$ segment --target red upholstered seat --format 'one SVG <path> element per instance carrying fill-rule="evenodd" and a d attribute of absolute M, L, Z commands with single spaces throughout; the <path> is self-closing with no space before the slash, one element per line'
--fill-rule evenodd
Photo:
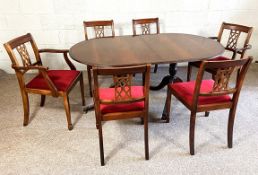
<path fill-rule="evenodd" d="M 193 98 L 195 85 L 195 81 L 189 81 L 191 82 L 186 82 L 170 84 L 169 87 L 170 89 L 171 87 L 172 92 L 174 91 L 181 96 L 184 102 L 191 106 Z M 228 95 L 223 95 L 219 96 L 199 96 L 198 103 L 198 105 L 201 105 L 219 103 L 227 102 L 231 101 L 231 97 Z M 201 93 L 209 92 L 212 90 L 214 82 L 213 80 L 203 80 L 201 85 L 200 92 Z"/>
<path fill-rule="evenodd" d="M 221 61 L 226 60 L 230 60 L 232 59 L 222 56 L 217 56 L 219 57 L 212 58 L 207 61 Z M 190 64 L 193 66 L 200 67 L 200 66 L 202 62 L 203 61 L 198 61 L 194 62 L 190 62 Z"/>
<path fill-rule="evenodd" d="M 58 90 L 59 91 L 66 91 L 81 72 L 74 70 L 50 70 L 46 72 L 50 78 L 51 79 Z M 49 88 L 45 80 L 41 74 L 39 74 L 29 82 L 26 86 L 27 88 L 38 89 L 44 89 L 49 90 Z"/>
<path fill-rule="evenodd" d="M 101 113 L 103 114 L 117 112 L 127 112 L 132 111 L 143 110 L 144 108 L 144 101 L 139 101 L 141 102 L 137 102 L 126 104 L 113 104 L 105 105 L 101 104 L 100 107 Z M 115 96 L 115 92 L 114 88 L 100 88 L 99 91 L 99 96 L 101 100 L 114 100 Z M 139 98 L 144 96 L 143 89 L 144 91 L 143 86 L 131 86 L 132 99 L 133 98 Z"/>
<path fill-rule="evenodd" d="M 228 60 L 232 60 L 232 59 L 222 56 L 218 56 L 220 57 L 213 58 L 208 60 L 211 61 L 221 61 Z"/>

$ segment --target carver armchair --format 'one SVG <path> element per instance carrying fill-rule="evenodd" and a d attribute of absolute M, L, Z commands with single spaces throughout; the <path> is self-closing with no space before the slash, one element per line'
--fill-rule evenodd
<path fill-rule="evenodd" d="M 209 59 L 212 61 L 217 61 L 235 59 L 239 53 L 241 59 L 243 58 L 245 54 L 248 49 L 251 49 L 251 45 L 249 43 L 252 34 L 253 28 L 251 27 L 246 26 L 242 25 L 229 23 L 223 22 L 219 31 L 219 33 L 217 37 L 211 37 L 209 38 L 214 39 L 221 43 L 224 37 L 229 33 L 226 44 L 225 49 L 226 50 L 232 53 L 232 57 L 230 58 L 224 56 L 220 56 L 215 58 Z M 188 64 L 187 77 L 187 81 L 190 81 L 191 77 L 192 67 L 196 67 L 199 68 L 201 63 L 201 61 L 197 61 L 199 62 L 189 62 Z M 212 69 L 205 70 L 213 75 L 215 71 Z M 243 43 L 240 42 L 240 38 L 241 34 L 245 36 L 241 37 L 244 39 Z"/>
<path fill-rule="evenodd" d="M 31 34 L 29 32 L 28 34 L 18 37 L 4 44 L 4 46 L 10 58 L 12 63 L 12 67 L 15 71 L 19 84 L 23 103 L 24 113 L 24 119 L 23 124 L 24 126 L 28 125 L 29 121 L 29 99 L 28 94 L 37 94 L 41 95 L 41 101 L 40 106 L 44 106 L 45 100 L 46 95 L 54 97 L 63 97 L 64 102 L 64 106 L 66 114 L 68 129 L 72 131 L 73 127 L 71 120 L 70 108 L 68 95 L 77 82 L 80 81 L 82 104 L 85 105 L 84 93 L 83 76 L 81 72 L 76 70 L 75 67 L 69 59 L 67 55 L 69 50 L 47 49 L 38 49 L 38 48 Z M 40 53 L 44 52 L 55 53 L 59 53 L 63 54 L 65 60 L 71 70 L 49 70 L 48 67 L 43 66 L 42 63 Z M 28 82 L 25 81 L 25 74 L 32 70 L 38 71 L 36 76 L 35 76 Z M 29 47 L 32 48 L 32 52 L 35 58 L 35 62 L 32 61 L 30 53 L 27 48 Z"/>

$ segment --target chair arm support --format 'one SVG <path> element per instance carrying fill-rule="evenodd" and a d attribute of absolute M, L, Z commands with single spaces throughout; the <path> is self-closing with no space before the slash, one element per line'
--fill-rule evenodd
<path fill-rule="evenodd" d="M 48 67 L 40 66 L 32 66 L 24 67 L 11 65 L 13 66 L 11 67 L 17 71 L 19 71 L 22 75 L 28 71 L 31 70 L 38 70 L 40 72 L 48 86 L 52 93 L 52 96 L 57 97 L 58 97 L 58 91 L 51 79 L 49 77 L 46 71 L 48 70 Z"/>
<path fill-rule="evenodd" d="M 246 45 L 242 48 L 236 48 L 233 53 L 232 59 L 235 59 L 237 54 L 243 54 L 243 51 L 244 53 L 247 49 L 248 50 L 252 48 L 252 45 L 248 44 Z"/>
<path fill-rule="evenodd" d="M 242 52 L 246 50 L 248 50 L 252 48 L 252 45 L 248 44 L 246 45 L 242 48 L 238 48 L 237 47 L 236 52 Z"/>
<path fill-rule="evenodd" d="M 39 49 L 39 53 L 47 53 L 45 52 L 50 53 L 62 53 L 64 57 L 65 61 L 70 68 L 72 70 L 76 70 L 76 68 L 73 64 L 68 57 L 68 54 L 69 50 L 67 49 Z"/>
<path fill-rule="evenodd" d="M 46 71 L 40 71 L 40 72 L 44 78 L 45 81 L 50 89 L 52 93 L 53 98 L 54 97 L 58 97 L 59 95 L 58 96 L 58 91 L 52 80 L 50 79 Z"/>

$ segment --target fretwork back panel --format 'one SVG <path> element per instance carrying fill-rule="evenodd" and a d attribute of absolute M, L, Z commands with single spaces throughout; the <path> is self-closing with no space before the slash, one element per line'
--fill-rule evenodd
<path fill-rule="evenodd" d="M 151 34 L 150 28 L 150 24 L 148 22 L 147 24 L 143 24 L 141 25 L 142 35 Z"/>
<path fill-rule="evenodd" d="M 131 87 L 132 85 L 132 74 L 128 74 L 124 75 L 118 75 L 120 76 L 114 75 L 113 78 L 114 82 L 115 96 L 115 100 L 118 101 L 128 100 L 132 99 Z"/>
<path fill-rule="evenodd" d="M 230 68 L 222 69 L 218 69 L 215 75 L 214 76 L 214 80 L 213 91 L 211 92 L 218 92 L 225 91 L 229 90 L 228 83 L 229 85 L 230 78 L 235 68 L 236 67 L 228 67 Z"/>
<path fill-rule="evenodd" d="M 24 66 L 26 67 L 31 65 L 31 61 L 30 56 L 28 52 L 27 48 L 25 44 L 22 44 L 18 46 L 17 45 L 16 49 L 20 56 L 22 61 L 23 66 Z"/>
<path fill-rule="evenodd" d="M 235 49 L 237 48 L 238 42 L 241 32 L 242 31 L 236 30 L 230 30 L 230 32 L 226 47 L 226 48 Z"/>
<path fill-rule="evenodd" d="M 95 33 L 95 37 L 98 38 L 103 38 L 105 36 L 104 33 L 104 26 L 95 26 L 94 29 Z"/>

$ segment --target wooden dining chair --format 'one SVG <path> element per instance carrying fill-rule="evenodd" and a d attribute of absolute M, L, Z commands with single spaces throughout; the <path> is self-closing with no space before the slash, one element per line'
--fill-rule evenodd
<path fill-rule="evenodd" d="M 114 23 L 113 20 L 104 20 L 100 21 L 84 21 L 83 24 L 84 26 L 85 40 L 87 40 L 89 39 L 88 32 L 88 28 L 93 28 L 94 32 L 95 32 L 95 36 L 90 39 L 94 39 L 105 38 L 111 37 L 115 37 Z M 89 91 L 91 98 L 92 96 L 92 77 L 91 73 L 92 65 L 87 65 L 88 80 L 89 84 Z M 109 31 L 110 35 L 109 35 L 104 31 Z"/>
<path fill-rule="evenodd" d="M 100 156 L 102 166 L 105 164 L 104 161 L 103 135 L 102 134 L 102 121 L 116 120 L 120 119 L 139 118 L 143 119 L 144 125 L 144 131 L 145 153 L 145 159 L 148 160 L 149 158 L 148 131 L 148 116 L 149 94 L 150 65 L 141 66 L 102 68 L 97 68 L 93 67 L 94 93 L 93 98 L 95 107 L 96 125 L 99 134 Z M 99 83 L 99 76 L 113 76 L 114 86 L 115 87 L 111 88 L 101 87 Z M 133 84 L 134 74 L 142 74 L 142 84 L 138 85 Z"/>
<path fill-rule="evenodd" d="M 252 61 L 252 57 L 245 59 L 234 60 L 212 61 L 204 61 L 202 62 L 197 76 L 196 81 L 185 82 L 170 84 L 168 86 L 167 94 L 166 103 L 164 108 L 163 117 L 168 123 L 170 119 L 171 94 L 173 95 L 187 107 L 191 112 L 190 119 L 189 136 L 190 154 L 194 156 L 194 142 L 196 115 L 196 113 L 206 111 L 216 110 L 223 109 L 229 109 L 228 130 L 228 134 L 227 138 L 228 142 L 228 147 L 232 149 L 233 143 L 233 128 L 237 105 L 242 85 L 247 71 L 249 66 Z M 215 79 L 203 80 L 203 73 L 208 69 L 212 69 L 216 70 Z M 232 80 L 229 85 L 231 75 L 235 70 L 237 78 L 232 78 L 233 82 Z"/>
<path fill-rule="evenodd" d="M 10 58 L 12 63 L 12 67 L 15 71 L 19 84 L 23 103 L 24 113 L 24 120 L 23 124 L 24 126 L 28 125 L 29 121 L 29 100 L 28 95 L 29 93 L 36 94 L 40 94 L 41 98 L 40 107 L 44 106 L 45 100 L 46 95 L 57 97 L 63 97 L 68 126 L 69 131 L 73 129 L 73 126 L 71 120 L 70 108 L 68 95 L 77 82 L 80 81 L 82 104 L 85 105 L 84 93 L 83 76 L 81 72 L 77 71 L 75 67 L 69 59 L 67 55 L 69 50 L 47 49 L 38 49 L 38 48 L 31 34 L 29 32 L 28 34 L 18 37 L 4 44 L 4 46 Z M 41 59 L 40 54 L 45 52 L 52 53 L 59 53 L 63 54 L 65 60 L 71 70 L 49 70 L 48 67 L 43 66 Z M 36 71 L 39 73 L 28 82 L 25 82 L 25 74 L 32 70 Z M 31 55 L 28 48 L 32 48 L 33 57 Z M 35 63 L 32 58 L 35 58 Z"/>
<path fill-rule="evenodd" d="M 159 18 L 146 18 L 144 19 L 134 19 L 132 20 L 133 34 L 135 36 L 139 35 L 154 34 L 158 34 L 160 33 L 159 22 Z M 153 33 L 151 30 L 151 25 L 154 24 L 156 28 L 156 29 Z M 156 73 L 158 68 L 158 64 L 155 64 L 154 71 L 154 73 Z M 137 30 L 137 26 L 140 26 L 141 28 L 141 33 L 138 33 Z"/>
<path fill-rule="evenodd" d="M 249 43 L 250 38 L 252 34 L 253 28 L 251 27 L 246 26 L 242 25 L 229 23 L 223 22 L 219 31 L 219 33 L 217 37 L 210 37 L 211 39 L 215 39 L 219 42 L 221 43 L 223 39 L 223 35 L 224 37 L 228 32 L 229 34 L 226 46 L 225 45 L 225 50 L 232 52 L 232 57 L 230 58 L 224 56 L 220 56 L 215 58 L 210 59 L 210 60 L 215 61 L 228 60 L 232 59 L 236 59 L 237 55 L 238 54 L 239 54 L 241 59 L 243 58 L 245 54 L 248 49 L 251 49 L 251 45 Z M 197 62 L 189 62 L 188 64 L 187 77 L 187 81 L 190 81 L 191 77 L 192 67 L 195 67 L 199 68 L 201 64 L 201 60 Z M 241 34 L 245 34 L 245 36 L 243 36 L 244 40 L 244 41 L 243 45 L 239 47 L 240 41 L 239 39 Z M 208 69 L 207 72 L 214 74 L 215 71 L 213 70 Z"/>

